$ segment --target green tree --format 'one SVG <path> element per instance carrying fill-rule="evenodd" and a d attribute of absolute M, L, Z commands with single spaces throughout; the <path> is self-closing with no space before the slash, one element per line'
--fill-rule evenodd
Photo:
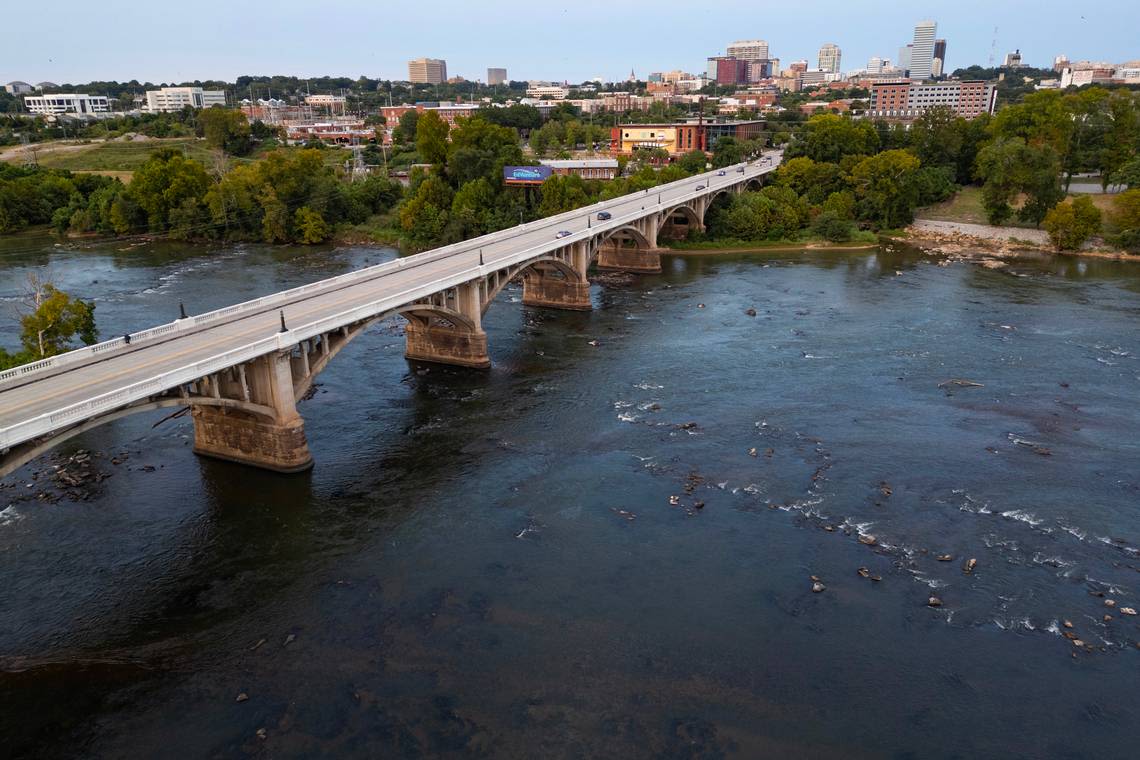
<path fill-rule="evenodd" d="M 445 234 L 449 223 L 449 212 L 453 200 L 451 188 L 434 172 L 420 183 L 413 196 L 408 199 L 401 208 L 399 214 L 400 223 L 409 242 L 414 246 L 422 247 L 446 242 Z"/>
<path fill-rule="evenodd" d="M 1114 181 L 1130 189 L 1140 189 L 1140 156 L 1132 159 L 1121 167 L 1114 178 Z"/>
<path fill-rule="evenodd" d="M 308 245 L 322 243 L 330 237 L 330 229 L 321 213 L 306 206 L 302 206 L 295 211 L 294 218 L 295 229 L 298 242 Z"/>
<path fill-rule="evenodd" d="M 211 182 L 203 164 L 184 156 L 180 150 L 173 148 L 160 148 L 134 173 L 128 189 L 129 194 L 145 214 L 148 225 L 152 231 L 164 231 L 170 227 L 172 209 L 178 209 L 180 215 L 185 215 L 188 207 L 187 200 L 192 205 L 202 202 Z"/>
<path fill-rule="evenodd" d="M 1019 137 L 998 138 L 980 150 L 977 160 L 977 177 L 983 181 L 982 201 L 989 223 L 993 225 L 1003 225 L 1013 214 L 1012 201 L 1020 190 L 1022 177 L 1021 163 L 1024 159 L 1025 147 L 1024 139 Z"/>
<path fill-rule="evenodd" d="M 1027 146 L 1023 153 L 1020 169 L 1021 174 L 1020 189 L 1026 196 L 1017 217 L 1023 221 L 1032 222 L 1039 228 L 1046 214 L 1066 196 L 1061 186 L 1061 159 L 1052 145 L 1044 144 L 1039 146 Z"/>
<path fill-rule="evenodd" d="M 788 159 L 775 172 L 775 183 L 790 188 L 800 195 L 807 197 L 810 202 L 820 204 L 832 193 L 842 190 L 846 185 L 841 168 L 837 164 L 826 162 L 818 162 L 804 156 Z"/>
<path fill-rule="evenodd" d="M 404 112 L 399 119 L 398 124 L 393 131 L 393 142 L 410 145 L 416 144 L 417 128 L 420 114 L 415 109 Z"/>
<path fill-rule="evenodd" d="M 704 172 L 706 169 L 708 159 L 704 151 L 698 150 L 694 150 L 682 155 L 678 160 L 677 164 L 687 172 L 693 174 Z"/>
<path fill-rule="evenodd" d="M 853 226 L 852 222 L 833 211 L 822 211 L 812 223 L 812 231 L 829 241 L 837 243 L 849 241 L 853 231 Z"/>
<path fill-rule="evenodd" d="M 460 237 L 464 239 L 484 234 L 493 230 L 494 226 L 493 211 L 496 200 L 495 190 L 488 178 L 480 177 L 467 182 L 455 193 L 451 206 L 451 222 L 458 226 Z"/>
<path fill-rule="evenodd" d="M 576 175 L 555 175 L 546 180 L 543 184 L 541 190 L 541 200 L 538 207 L 538 213 L 541 218 L 572 210 L 590 204 L 590 199 L 586 191 L 582 178 Z"/>
<path fill-rule="evenodd" d="M 788 150 L 787 158 L 803 156 L 822 162 L 839 163 L 844 156 L 863 155 L 871 155 L 878 151 L 880 144 L 879 134 L 872 123 L 862 120 L 857 120 L 833 114 L 819 114 L 810 118 L 804 125 L 801 135 Z"/>
<path fill-rule="evenodd" d="M 434 111 L 426 111 L 418 120 L 416 130 L 416 148 L 424 162 L 441 165 L 445 163 L 447 155 L 447 141 L 449 130 L 448 124 Z"/>
<path fill-rule="evenodd" d="M 198 129 L 209 147 L 222 150 L 230 155 L 243 156 L 249 153 L 251 146 L 251 128 L 244 114 L 239 111 L 217 106 L 201 110 L 198 116 Z"/>
<path fill-rule="evenodd" d="M 29 311 L 20 318 L 21 330 L 21 341 L 25 354 L 34 360 L 63 353 L 73 348 L 73 341 L 77 339 L 86 346 L 97 342 L 97 332 L 94 320 L 94 303 L 75 298 L 55 287 L 51 282 L 33 276 L 28 279 L 26 305 Z"/>
<path fill-rule="evenodd" d="M 898 228 L 910 223 L 918 198 L 918 189 L 916 185 L 916 176 L 920 166 L 919 160 L 910 152 L 895 149 L 883 152 L 865 159 L 855 166 L 852 172 L 852 180 L 857 196 L 865 210 L 864 217 L 881 228 Z"/>
<path fill-rule="evenodd" d="M 741 162 L 744 158 L 744 147 L 735 138 L 726 136 L 717 139 L 713 147 L 713 155 L 712 162 L 715 167 L 719 168 L 733 165 Z"/>
<path fill-rule="evenodd" d="M 910 132 L 910 146 L 924 167 L 935 167 L 939 166 L 956 167 L 963 142 L 963 135 L 958 123 L 958 119 L 949 107 L 941 106 L 928 109 L 913 123 Z"/>
<path fill-rule="evenodd" d="M 1113 199 L 1113 210 L 1111 214 L 1112 222 L 1120 229 L 1116 241 L 1120 246 L 1132 252 L 1140 252 L 1140 189 L 1131 189 L 1117 195 Z"/>
<path fill-rule="evenodd" d="M 1078 250 L 1093 235 L 1101 229 L 1101 213 L 1088 196 L 1082 195 L 1060 204 L 1048 212 L 1044 219 L 1044 226 L 1057 250 Z"/>

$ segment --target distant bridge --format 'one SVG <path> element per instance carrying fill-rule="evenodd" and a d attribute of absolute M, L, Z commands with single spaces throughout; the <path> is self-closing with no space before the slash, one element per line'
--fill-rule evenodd
<path fill-rule="evenodd" d="M 490 366 L 482 316 L 506 283 L 522 276 L 524 306 L 589 311 L 588 266 L 644 273 L 660 272 L 659 236 L 681 237 L 691 229 L 703 229 L 706 212 L 717 196 L 756 186 L 781 163 L 781 153 L 772 152 L 753 162 L 724 168 L 498 232 L 133 333 L 129 344 L 121 337 L 0 373 L 0 476 L 6 475 L 58 443 L 96 426 L 133 413 L 165 407 L 191 407 L 197 453 L 284 472 L 302 471 L 313 464 L 297 405 L 320 373 L 346 344 L 373 323 L 397 314 L 406 318 L 406 356 L 410 359 L 473 367 Z"/>

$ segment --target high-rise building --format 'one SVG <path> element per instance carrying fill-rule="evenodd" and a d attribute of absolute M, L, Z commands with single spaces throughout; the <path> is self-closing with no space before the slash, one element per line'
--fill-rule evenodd
<path fill-rule="evenodd" d="M 488 85 L 492 86 L 504 84 L 507 82 L 507 70 L 504 68 L 487 68 L 487 81 Z"/>
<path fill-rule="evenodd" d="M 1022 57 L 1019 49 L 1013 52 L 1007 53 L 1004 60 L 1004 67 L 1013 69 L 1020 68 L 1022 64 Z"/>
<path fill-rule="evenodd" d="M 933 74 L 934 53 L 937 25 L 935 21 L 921 21 L 915 27 L 909 65 L 910 77 L 917 80 L 926 80 L 931 78 Z"/>
<path fill-rule="evenodd" d="M 898 53 L 898 60 L 897 67 L 905 73 L 910 69 L 911 56 L 913 49 L 913 44 L 907 44 L 907 45 L 900 47 Z"/>
<path fill-rule="evenodd" d="M 884 59 L 878 56 L 875 56 L 869 59 L 866 69 L 868 74 L 878 74 L 882 73 L 884 66 Z"/>
<path fill-rule="evenodd" d="M 1070 67 L 1070 62 L 1066 54 L 1062 54 L 1055 57 L 1053 64 L 1053 70 L 1058 73 Z"/>
<path fill-rule="evenodd" d="M 420 58 L 408 61 L 409 82 L 416 83 L 439 84 L 447 80 L 447 69 L 445 59 Z"/>
<path fill-rule="evenodd" d="M 934 57 L 936 61 L 940 62 L 939 73 L 945 70 L 946 60 L 946 39 L 936 39 L 935 42 L 934 53 Z"/>
<path fill-rule="evenodd" d="M 836 45 L 832 43 L 828 43 L 821 46 L 818 55 L 818 69 L 834 74 L 840 73 L 841 52 L 840 48 Z"/>
<path fill-rule="evenodd" d="M 763 40 L 749 40 L 734 42 L 727 47 L 727 56 L 751 61 L 754 60 L 767 60 L 769 57 L 769 46 L 767 42 Z"/>
<path fill-rule="evenodd" d="M 749 61 L 728 56 L 717 56 L 708 58 L 708 71 L 709 79 L 719 85 L 731 85 L 747 83 L 749 79 Z"/>

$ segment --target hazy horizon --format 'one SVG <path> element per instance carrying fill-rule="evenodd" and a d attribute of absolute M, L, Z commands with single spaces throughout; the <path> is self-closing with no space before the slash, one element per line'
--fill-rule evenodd
<path fill-rule="evenodd" d="M 0 54 L 0 81 L 79 83 L 101 80 L 168 82 L 216 79 L 233 82 L 240 75 L 339 76 L 405 80 L 407 59 L 425 56 L 446 59 L 449 75 L 483 81 L 488 67 L 505 67 L 510 79 L 621 81 L 633 69 L 642 80 L 651 71 L 703 71 L 706 57 L 721 54 L 733 40 L 759 38 L 769 41 L 771 55 L 786 63 L 806 57 L 814 67 L 819 45 L 831 41 L 841 46 L 843 70 L 859 69 L 874 55 L 896 60 L 898 47 L 910 41 L 915 22 L 930 18 L 938 23 L 938 37 L 947 39 L 947 71 L 975 64 L 988 65 L 996 25 L 996 61 L 999 65 L 1007 52 L 1020 48 L 1026 65 L 1049 67 L 1055 55 L 1119 62 L 1140 58 L 1135 30 L 1140 27 L 1140 7 L 1092 7 L 1076 11 L 1055 1 L 997 4 L 966 0 L 949 9 L 944 4 L 918 3 L 902 13 L 888 2 L 844 3 L 827 0 L 812 4 L 810 15 L 782 4 L 727 0 L 695 14 L 691 5 L 667 1 L 654 6 L 655 17 L 646 17 L 645 9 L 587 0 L 566 8 L 489 0 L 479 5 L 444 0 L 425 10 L 423 6 L 382 7 L 354 0 L 317 11 L 297 0 L 239 6 L 203 0 L 192 15 L 174 18 L 168 9 L 111 1 L 96 5 L 69 0 L 50 9 L 64 24 L 45 23 L 43 8 L 23 4 L 6 10 L 9 29 L 35 28 L 35 34 L 8 34 Z"/>

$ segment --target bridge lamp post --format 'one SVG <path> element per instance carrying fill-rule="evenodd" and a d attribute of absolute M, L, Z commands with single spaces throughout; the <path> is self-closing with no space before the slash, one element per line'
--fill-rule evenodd
<path fill-rule="evenodd" d="M 280 328 L 279 333 L 284 333 L 289 331 L 286 325 L 283 309 L 279 311 L 280 321 Z"/>
<path fill-rule="evenodd" d="M 188 318 L 184 307 L 184 303 L 180 300 L 179 305 L 180 315 L 178 319 L 180 320 Z"/>

